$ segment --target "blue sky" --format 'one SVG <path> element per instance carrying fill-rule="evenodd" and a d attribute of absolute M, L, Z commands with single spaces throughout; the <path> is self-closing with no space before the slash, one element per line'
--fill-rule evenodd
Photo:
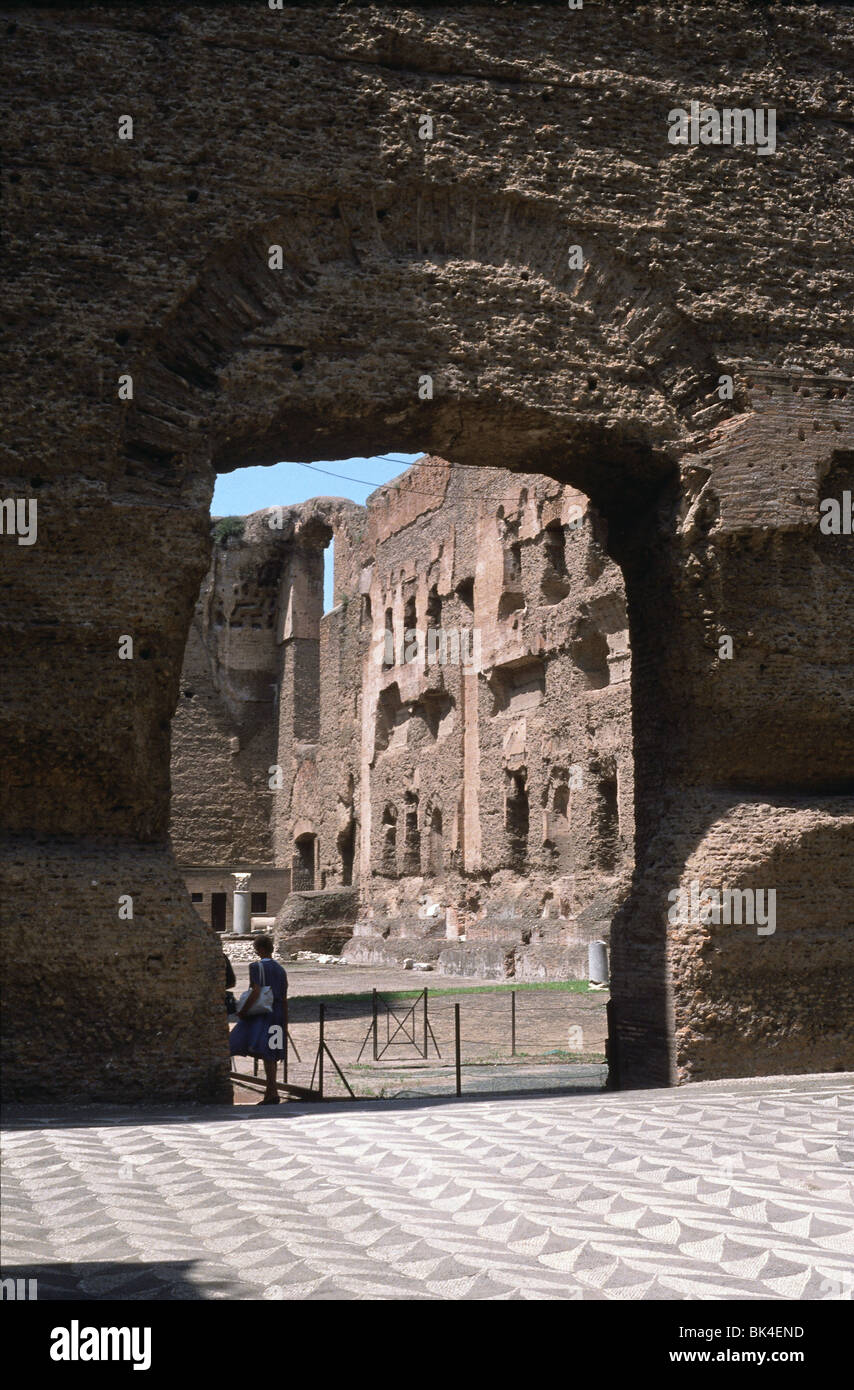
<path fill-rule="evenodd" d="M 294 462 L 280 462 L 274 465 L 242 468 L 217 477 L 211 508 L 212 515 L 220 517 L 247 514 L 265 507 L 278 505 L 287 506 L 319 496 L 345 497 L 362 504 L 374 489 L 400 474 L 422 454 L 393 454 L 385 456 L 318 462 L 306 465 Z M 324 612 L 332 606 L 332 545 L 325 553 Z"/>

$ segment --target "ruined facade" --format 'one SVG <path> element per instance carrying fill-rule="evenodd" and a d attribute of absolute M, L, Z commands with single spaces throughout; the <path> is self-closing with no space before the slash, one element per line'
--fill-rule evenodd
<path fill-rule="evenodd" d="M 850 502 L 854 486 L 850 201 L 854 17 L 849 6 L 750 3 L 564 5 L 269 7 L 222 0 L 195 7 L 60 4 L 10 10 L 0 58 L 12 99 L 4 134 L 4 286 L 9 345 L 1 386 L 0 498 L 38 503 L 36 544 L 4 531 L 0 643 L 3 768 L 2 1023 L 7 1094 L 118 1099 L 228 1096 L 220 941 L 193 909 L 170 844 L 170 732 L 192 613 L 211 558 L 210 505 L 216 474 L 246 464 L 422 449 L 460 464 L 539 473 L 585 492 L 607 524 L 608 552 L 622 570 L 630 632 L 635 804 L 635 874 L 611 928 L 614 1078 L 623 1086 L 827 1070 L 854 1064 L 851 903 L 854 899 L 854 618 Z M 777 151 L 669 143 L 668 112 L 694 102 L 776 108 Z M 777 892 L 775 934 L 672 913 L 673 898 L 694 886 Z M 843 521 L 834 533 L 820 527 L 830 501 Z M 133 139 L 118 138 L 123 115 L 133 116 Z"/>
<path fill-rule="evenodd" d="M 283 513 L 274 508 L 249 518 L 243 538 L 217 545 L 191 628 L 173 731 L 173 844 L 191 890 L 219 893 L 228 867 L 255 869 L 252 886 L 277 884 L 266 907 L 279 908 L 287 887 L 331 896 L 287 905 L 282 948 L 309 912 L 352 928 L 347 958 L 392 961 L 415 951 L 452 971 L 551 978 L 586 973 L 586 942 L 607 932 L 631 873 L 633 826 L 628 634 L 622 576 L 607 554 L 604 523 L 581 494 L 547 478 L 457 467 L 428 457 L 368 498 L 366 511 L 324 499 Z M 332 530 L 335 535 L 335 607 L 322 615 L 322 554 Z"/>
<path fill-rule="evenodd" d="M 179 699 L 173 724 L 171 840 L 197 911 L 217 930 L 231 930 L 231 872 L 251 872 L 252 913 L 275 916 L 293 880 L 289 842 L 301 842 L 298 824 L 289 840 L 287 818 L 279 802 L 285 776 L 275 773 L 281 756 L 288 775 L 299 765 L 298 785 L 312 779 L 320 733 L 321 705 L 320 621 L 323 611 L 323 553 L 334 532 L 340 530 L 339 581 L 345 591 L 348 566 L 352 569 L 352 545 L 358 545 L 360 509 L 344 500 L 319 499 L 300 508 L 276 509 L 249 517 L 235 535 L 219 535 L 213 549 L 213 561 L 197 602 L 184 657 Z"/>

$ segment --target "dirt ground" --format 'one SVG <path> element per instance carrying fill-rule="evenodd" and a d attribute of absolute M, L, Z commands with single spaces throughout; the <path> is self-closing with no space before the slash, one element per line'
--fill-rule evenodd
<path fill-rule="evenodd" d="M 289 966 L 289 1082 L 309 1087 L 318 1047 L 320 1003 L 325 1005 L 325 1042 L 358 1097 L 409 1094 L 446 1094 L 454 1089 L 454 1005 L 459 1003 L 463 1090 L 508 1090 L 575 1086 L 599 1088 L 604 1082 L 607 993 L 516 985 L 516 1055 L 511 1044 L 512 985 L 389 968 L 298 963 Z M 428 989 L 427 1059 L 424 1055 L 424 1002 L 391 997 L 398 991 L 418 991 Z M 325 1061 L 324 1091 L 332 1096 L 347 1094 L 328 1056 Z M 372 989 L 379 991 L 376 1062 L 373 1056 Z M 248 985 L 248 964 L 235 966 L 238 993 Z M 253 1059 L 238 1057 L 236 1069 L 252 1075 Z M 249 1090 L 238 1086 L 240 1098 L 248 1098 Z"/>

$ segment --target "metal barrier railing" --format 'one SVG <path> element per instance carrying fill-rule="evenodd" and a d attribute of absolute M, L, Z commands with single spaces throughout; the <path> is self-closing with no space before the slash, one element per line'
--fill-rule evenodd
<path fill-rule="evenodd" d="M 438 1057 L 442 1057 L 428 1017 L 428 988 L 422 991 L 401 1018 L 396 1009 L 375 987 L 372 992 L 372 1021 L 361 1047 L 357 1059 L 359 1063 L 369 1038 L 373 1038 L 373 1060 L 378 1061 L 394 1045 L 412 1044 L 421 1057 L 427 1060 L 429 1044 L 428 1037 L 432 1040 Z M 384 1010 L 386 1038 L 381 1048 L 379 1040 L 379 1019 L 380 1007 Z M 420 1039 L 416 1037 L 418 1005 L 423 1009 L 423 1026 Z M 403 1032 L 402 1044 L 396 1043 L 397 1037 Z M 396 1025 L 394 1032 L 390 1031 L 392 1017 Z"/>
<path fill-rule="evenodd" d="M 355 1095 L 325 1040 L 325 1004 L 321 1002 L 319 1006 L 319 1042 L 312 1073 L 311 1089 L 313 1089 L 316 1073 L 318 1078 L 318 1096 L 321 1101 L 324 1097 L 324 1057 L 328 1056 L 351 1098 L 356 1099 Z"/>
<path fill-rule="evenodd" d="M 430 1017 L 431 992 L 426 987 L 412 1000 L 399 1000 L 373 989 L 370 996 L 371 1006 L 370 1023 L 352 1063 L 362 1071 L 373 1072 L 373 1066 L 362 1064 L 363 1055 L 370 1042 L 373 1064 L 379 1064 L 386 1058 L 386 1068 L 408 1067 L 405 1058 L 389 1055 L 394 1049 L 406 1049 L 420 1062 L 429 1061 L 431 1043 L 437 1061 L 442 1062 L 442 1054 Z M 307 1086 L 294 1083 L 289 1068 L 291 1050 L 301 1066 L 302 1060 L 289 1025 L 288 1002 L 286 997 L 282 1073 L 282 1081 L 277 1083 L 277 1090 L 294 1098 L 316 1100 L 328 1099 L 326 1063 L 330 1063 L 350 1099 L 358 1098 L 339 1061 L 332 1051 L 327 1030 L 327 1002 L 334 1003 L 334 995 L 328 1000 L 318 999 L 318 1043 L 314 1055 L 310 1082 Z M 453 1070 L 455 1095 L 461 1096 L 463 1067 L 461 1005 L 459 1001 L 453 1001 Z M 509 1028 L 509 1050 L 502 1055 L 516 1059 L 518 1055 L 517 989 L 509 990 L 509 1011 L 501 1014 Z M 253 1075 L 235 1072 L 231 1075 L 240 1084 L 259 1085 L 257 1059 Z M 572 1059 L 572 1045 L 583 1044 L 583 1031 L 578 1025 L 570 1028 L 570 1046 L 566 1054 Z M 495 1047 L 495 1037 L 486 1042 L 482 1036 L 469 1042 L 469 1047 Z M 605 1040 L 605 1055 L 611 1067 L 615 1065 L 610 1041 Z M 355 1050 L 359 1037 L 339 1040 L 340 1045 Z M 471 1065 L 502 1065 L 491 1055 L 486 1063 L 480 1060 Z M 541 1045 L 536 1055 L 541 1066 L 546 1055 Z M 608 1032 L 612 1034 L 612 1010 L 608 1007 Z M 302 998 L 298 1001 L 303 1008 L 310 1000 Z M 361 996 L 349 996 L 351 1004 Z M 429 1093 L 422 1083 L 421 1094 Z M 426 1078 L 436 1075 L 428 1069 Z M 441 996 L 453 992 L 442 990 Z M 554 1053 L 565 1049 L 552 1048 Z M 541 994 L 535 989 L 528 992 Z"/>

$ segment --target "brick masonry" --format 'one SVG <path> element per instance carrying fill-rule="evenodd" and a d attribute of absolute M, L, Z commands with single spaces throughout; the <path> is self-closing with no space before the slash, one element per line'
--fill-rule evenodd
<path fill-rule="evenodd" d="M 228 1065 L 218 1018 L 217 944 L 183 895 L 168 839 L 170 731 L 193 609 L 211 557 L 208 509 L 216 473 L 242 464 L 421 448 L 462 465 L 534 470 L 584 492 L 608 523 L 608 553 L 623 569 L 632 656 L 636 876 L 611 932 L 618 1059 L 623 1084 L 652 1085 L 744 1072 L 827 1070 L 851 1063 L 854 734 L 851 535 L 820 532 L 820 503 L 852 492 L 850 305 L 854 274 L 843 199 L 850 149 L 851 10 L 830 4 L 777 10 L 739 0 L 707 6 L 496 6 L 484 11 L 307 6 L 281 12 L 224 0 L 185 13 L 166 6 L 125 7 L 18 7 L 6 20 L 2 58 L 12 90 L 3 179 L 10 357 L 0 390 L 5 423 L 0 496 L 38 500 L 38 543 L 26 547 L 4 532 L 2 745 L 4 752 L 4 1055 L 19 1092 L 219 1095 Z M 668 894 L 702 881 L 781 887 L 776 938 L 719 934 L 669 921 Z M 780 113 L 778 152 L 668 145 L 667 112 L 693 99 L 774 104 Z M 105 865 L 118 867 L 116 886 L 148 902 L 145 933 L 118 930 L 101 886 Z M 125 1047 L 128 1016 L 179 1018 L 202 1018 L 201 1034 L 170 1025 L 170 1048 L 144 1031 Z M 46 952 L 63 957 L 63 987 L 51 1012 L 31 995 Z M 78 1032 L 82 999 L 98 1017 L 97 1035 Z M 434 115 L 434 140 L 418 138 L 421 111 Z M 123 113 L 135 119 L 134 141 L 116 138 Z M 134 637 L 134 660 L 117 659 L 121 635 Z M 117 396 L 123 373 L 133 375 L 133 400 Z M 733 376 L 733 398 L 719 398 L 720 375 Z M 282 246 L 282 270 L 270 270 L 269 246 Z M 422 375 L 433 375 L 433 398 L 418 395 Z M 585 252 L 580 272 L 567 259 L 573 244 Z M 162 952 L 159 975 L 137 966 Z"/>

